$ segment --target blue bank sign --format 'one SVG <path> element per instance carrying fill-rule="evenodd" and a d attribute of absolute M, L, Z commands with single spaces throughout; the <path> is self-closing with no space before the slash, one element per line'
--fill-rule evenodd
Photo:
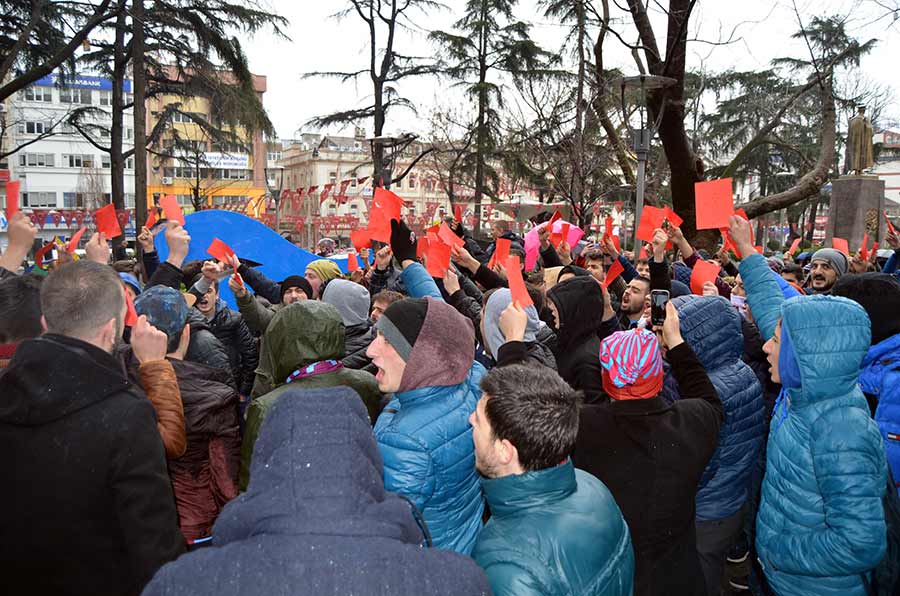
<path fill-rule="evenodd" d="M 66 88 L 81 88 L 103 90 L 113 90 L 112 80 L 106 78 L 84 75 L 78 75 L 73 79 L 64 79 L 62 86 Z M 61 77 L 55 73 L 42 78 L 34 83 L 35 86 L 57 86 L 60 82 Z M 126 93 L 132 93 L 131 80 L 125 80 L 123 83 L 123 91 Z"/>

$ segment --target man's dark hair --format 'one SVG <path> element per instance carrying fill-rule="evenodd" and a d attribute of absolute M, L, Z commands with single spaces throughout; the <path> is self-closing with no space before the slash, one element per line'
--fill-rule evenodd
<path fill-rule="evenodd" d="M 112 266 L 115 271 L 119 273 L 127 273 L 134 274 L 135 271 L 136 261 L 132 259 L 126 259 L 124 260 L 119 260 L 112 263 Z"/>
<path fill-rule="evenodd" d="M 372 299 L 372 303 L 379 302 L 383 302 L 388 306 L 405 298 L 405 296 L 398 292 L 390 290 L 382 290 L 376 294 Z"/>
<path fill-rule="evenodd" d="M 635 266 L 640 265 L 649 265 L 649 259 L 645 258 L 640 258 L 636 260 L 635 265 Z"/>
<path fill-rule="evenodd" d="M 636 280 L 641 282 L 647 284 L 648 288 L 651 286 L 651 280 L 648 278 L 644 276 L 640 275 L 633 277 L 633 280 Z"/>
<path fill-rule="evenodd" d="M 47 325 L 47 332 L 68 336 L 76 336 L 93 333 L 111 319 L 115 319 L 118 327 L 122 324 L 121 318 L 124 305 L 124 289 L 121 281 L 114 269 L 109 266 L 85 260 L 65 264 L 52 273 L 42 285 L 40 297 L 41 308 Z"/>
<path fill-rule="evenodd" d="M 804 278 L 804 274 L 803 269 L 800 265 L 793 263 L 788 263 L 786 262 L 783 267 L 781 273 L 793 274 L 801 283 Z"/>
<path fill-rule="evenodd" d="M 502 232 L 509 232 L 510 228 L 509 222 L 505 220 L 497 220 L 493 222 L 493 226 L 498 229 Z"/>
<path fill-rule="evenodd" d="M 529 366 L 518 364 L 493 369 L 481 381 L 482 391 L 489 396 L 484 408 L 495 438 L 508 440 L 517 448 L 520 465 L 527 471 L 539 470 L 559 465 L 569 456 L 575 444 L 579 421 L 580 394 L 571 388 L 554 370 L 541 366 Z"/>
<path fill-rule="evenodd" d="M 606 255 L 602 250 L 593 249 L 584 253 L 584 261 L 599 261 L 604 262 Z"/>
<path fill-rule="evenodd" d="M 45 277 L 33 274 L 21 275 L 0 282 L 0 344 L 18 343 L 26 339 L 37 337 L 42 334 L 41 317 L 40 288 Z"/>

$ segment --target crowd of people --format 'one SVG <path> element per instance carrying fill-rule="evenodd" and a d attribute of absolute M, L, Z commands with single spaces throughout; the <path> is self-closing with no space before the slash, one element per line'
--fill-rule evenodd
<path fill-rule="evenodd" d="M 320 257 L 279 282 L 239 259 L 187 261 L 191 239 L 187 229 L 172 221 L 141 231 L 139 261 L 113 261 L 105 237 L 92 236 L 80 261 L 63 254 L 46 275 L 22 270 L 37 231 L 25 214 L 9 220 L 9 246 L 0 257 L 0 446 L 13 467 L 13 485 L 0 496 L 0 568 L 11 594 L 356 594 L 716 596 L 728 591 L 777 596 L 893 594 L 900 571 L 900 369 L 900 239 L 889 233 L 890 259 L 822 248 L 797 261 L 788 253 L 760 254 L 753 245 L 749 221 L 734 215 L 729 222 L 733 249 L 712 255 L 692 247 L 678 228 L 668 223 L 632 253 L 620 251 L 612 236 L 571 246 L 540 226 L 537 265 L 526 270 L 526 243 L 503 221 L 494 225 L 491 243 L 481 243 L 455 218 L 445 220 L 457 237 L 449 269 L 435 278 L 417 256 L 416 238 L 402 221 L 391 220 L 390 242 L 363 251 L 363 268 L 346 276 L 334 261 Z M 691 274 L 700 261 L 716 262 L 721 273 L 692 294 Z M 523 266 L 520 272 L 495 255 L 499 238 Z M 234 310 L 220 297 L 222 283 L 234 293 Z M 169 249 L 160 263 L 154 236 Z"/>

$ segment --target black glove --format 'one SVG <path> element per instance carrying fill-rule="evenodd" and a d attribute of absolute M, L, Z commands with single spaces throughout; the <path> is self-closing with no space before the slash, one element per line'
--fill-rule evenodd
<path fill-rule="evenodd" d="M 406 260 L 416 260 L 416 241 L 413 234 L 403 221 L 391 220 L 391 230 L 390 245 L 394 256 L 401 265 Z"/>

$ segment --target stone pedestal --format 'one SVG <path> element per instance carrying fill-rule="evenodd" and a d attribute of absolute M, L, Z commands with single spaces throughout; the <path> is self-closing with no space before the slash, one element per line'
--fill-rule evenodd
<path fill-rule="evenodd" d="M 831 247 L 831 239 L 836 236 L 847 240 L 851 252 L 855 253 L 861 245 L 868 221 L 877 222 L 869 231 L 869 242 L 879 241 L 883 244 L 886 226 L 883 214 L 884 204 L 885 183 L 876 176 L 859 175 L 857 176 L 843 176 L 834 181 L 831 194 L 825 245 Z"/>

